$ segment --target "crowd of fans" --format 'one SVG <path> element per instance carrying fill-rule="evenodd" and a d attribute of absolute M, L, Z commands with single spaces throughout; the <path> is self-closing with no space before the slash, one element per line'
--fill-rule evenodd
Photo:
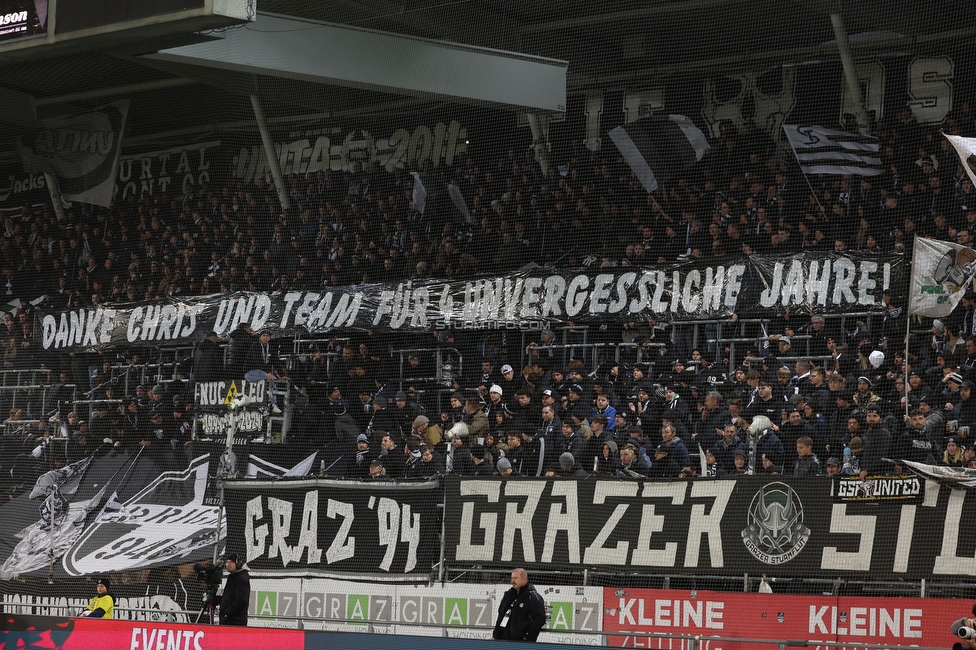
<path fill-rule="evenodd" d="M 67 394 L 53 423 L 49 413 L 10 414 L 36 420 L 5 439 L 7 457 L 47 458 L 38 440 L 65 437 L 63 463 L 100 447 L 155 447 L 161 463 L 178 467 L 192 443 L 192 386 L 175 381 L 122 394 L 115 369 L 157 359 L 159 350 L 138 347 L 53 355 L 38 349 L 33 328 L 38 313 L 98 304 L 243 290 L 271 291 L 502 272 L 533 262 L 547 267 L 656 264 L 743 254 L 854 249 L 909 254 L 917 235 L 972 245 L 976 231 L 976 202 L 968 175 L 936 129 L 921 127 L 905 108 L 892 120 L 871 125 L 882 144 L 884 175 L 801 177 L 794 160 L 753 124 L 724 125 L 704 160 L 650 196 L 614 151 L 591 152 L 576 140 L 554 154 L 554 164 L 544 172 L 531 151 L 510 150 L 484 161 L 459 153 L 450 166 L 410 165 L 458 185 L 470 208 L 470 223 L 443 210 L 415 211 L 409 170 L 387 171 L 376 162 L 356 163 L 348 172 L 324 171 L 285 178 L 292 208 L 282 211 L 274 186 L 262 180 L 192 187 L 184 194 L 131 195 L 107 209 L 75 204 L 61 222 L 48 206 L 28 206 L 7 219 L 0 243 L 0 293 L 22 309 L 4 315 L 4 369 L 44 368 L 71 397 L 98 400 L 92 414 L 74 414 Z M 555 348 L 563 332 L 543 332 L 528 348 L 493 333 L 441 332 L 394 340 L 380 333 L 319 341 L 321 345 L 285 362 L 268 337 L 240 328 L 232 334 L 227 356 L 214 335 L 198 345 L 183 374 L 197 381 L 261 368 L 293 383 L 299 395 L 288 446 L 326 449 L 337 458 L 330 471 L 350 476 L 408 478 L 440 473 L 524 475 L 601 473 L 654 476 L 901 471 L 900 459 L 968 466 L 972 458 L 970 431 L 976 420 L 971 393 L 976 374 L 976 293 L 967 292 L 961 307 L 945 321 L 915 320 L 905 357 L 906 297 L 893 289 L 871 322 L 775 315 L 750 333 L 758 341 L 739 366 L 721 343 L 692 350 L 686 324 L 660 321 L 608 323 L 592 328 L 588 341 L 630 346 L 619 358 Z M 965 135 L 976 130 L 976 114 L 965 101 L 941 128 Z M 455 356 L 451 372 L 435 367 L 434 349 Z M 399 370 L 398 348 L 418 348 Z M 3 478 L 18 483 L 7 461 Z"/>

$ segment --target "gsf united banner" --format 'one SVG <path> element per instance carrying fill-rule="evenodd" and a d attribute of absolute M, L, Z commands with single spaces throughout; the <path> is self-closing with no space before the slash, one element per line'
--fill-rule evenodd
<path fill-rule="evenodd" d="M 541 269 L 484 279 L 331 287 L 319 291 L 269 292 L 244 292 L 144 303 L 109 304 L 96 308 L 44 314 L 38 334 L 44 349 L 93 349 L 137 343 L 184 343 L 203 339 L 210 330 L 225 338 L 240 323 L 281 336 L 303 332 L 322 333 L 337 329 L 401 331 L 406 330 L 540 328 L 567 321 L 586 322 L 624 321 L 643 318 L 706 319 L 767 314 L 772 309 L 779 313 L 841 313 L 882 307 L 881 292 L 891 287 L 905 289 L 908 278 L 904 257 L 893 255 L 817 253 L 782 256 L 757 255 L 720 262 L 696 262 L 679 265 L 547 271 Z"/>
<path fill-rule="evenodd" d="M 621 634 L 607 634 L 608 645 L 615 647 L 646 648 L 673 648 L 672 641 L 666 638 L 646 638 L 627 633 L 647 633 L 776 640 L 801 639 L 811 647 L 824 642 L 838 643 L 877 644 L 949 648 L 955 641 L 949 631 L 950 623 L 970 613 L 971 601 L 915 598 L 875 598 L 726 593 L 722 592 L 637 589 L 619 589 L 608 587 L 604 593 L 604 630 Z M 720 642 L 722 650 L 747 650 L 763 646 L 755 643 Z M 715 647 L 715 642 L 710 646 L 702 639 L 702 647 Z"/>
<path fill-rule="evenodd" d="M 468 479 L 451 476 L 446 481 L 446 556 L 452 566 L 515 566 L 551 570 L 628 566 L 630 571 L 654 573 L 662 570 L 730 575 L 837 576 L 889 579 L 976 575 L 973 551 L 976 533 L 967 523 L 976 515 L 976 494 L 926 483 L 923 501 L 856 501 L 832 503 L 833 485 L 828 477 L 779 481 L 761 477 L 706 481 L 535 480 Z"/>
<path fill-rule="evenodd" d="M 440 528 L 436 507 L 443 495 L 438 481 L 402 484 L 315 480 L 293 481 L 225 481 L 229 550 L 243 554 L 250 568 L 257 570 L 280 569 L 318 569 L 362 574 L 405 573 L 427 573 L 438 556 Z"/>

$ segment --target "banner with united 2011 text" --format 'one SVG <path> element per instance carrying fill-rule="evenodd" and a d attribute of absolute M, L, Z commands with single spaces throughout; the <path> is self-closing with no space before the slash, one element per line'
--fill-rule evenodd
<path fill-rule="evenodd" d="M 751 477 L 729 480 L 647 481 L 544 479 L 506 480 L 451 477 L 446 478 L 446 557 L 450 567 L 488 566 L 559 570 L 627 567 L 629 572 L 650 573 L 674 572 L 707 574 L 890 579 L 976 575 L 976 530 L 964 524 L 976 518 L 976 494 L 915 479 L 881 477 L 882 484 L 856 494 L 846 488 L 838 499 L 838 485 L 828 478 L 786 479 Z M 888 499 L 896 491 L 901 497 Z"/>
<path fill-rule="evenodd" d="M 766 317 L 771 313 L 849 313 L 881 308 L 883 290 L 903 291 L 909 279 L 904 257 L 894 255 L 820 253 L 773 256 L 758 255 L 682 264 L 588 269 L 535 270 L 471 280 L 432 280 L 394 284 L 369 284 L 287 292 L 240 292 L 151 302 L 106 304 L 95 308 L 42 314 L 36 334 L 44 350 L 99 349 L 114 346 L 197 342 L 213 331 L 225 338 L 242 322 L 256 330 L 269 329 L 273 336 L 289 336 L 300 332 L 323 333 L 340 329 L 400 332 L 454 329 L 540 329 L 571 321 L 580 323 L 648 319 L 688 320 L 726 318 L 732 315 Z"/>

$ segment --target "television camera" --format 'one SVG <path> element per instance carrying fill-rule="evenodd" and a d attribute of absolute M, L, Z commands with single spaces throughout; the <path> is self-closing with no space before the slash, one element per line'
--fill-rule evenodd
<path fill-rule="evenodd" d="M 224 565 L 223 561 L 210 564 L 197 563 L 192 566 L 203 588 L 201 616 L 206 611 L 212 625 L 216 623 L 216 609 L 219 602 L 218 592 L 221 586 L 223 575 Z"/>

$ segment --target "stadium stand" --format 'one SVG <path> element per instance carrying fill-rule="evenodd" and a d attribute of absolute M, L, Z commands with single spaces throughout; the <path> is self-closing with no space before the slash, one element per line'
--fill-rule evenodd
<path fill-rule="evenodd" d="M 388 172 L 378 164 L 286 178 L 295 206 L 283 211 L 272 181 L 204 186 L 115 203 L 110 209 L 75 204 L 61 223 L 49 206 L 24 206 L 0 241 L 7 295 L 21 306 L 6 315 L 2 395 L 7 448 L 29 457 L 38 438 L 76 435 L 79 422 L 94 422 L 98 404 L 109 404 L 108 427 L 114 440 L 143 434 L 125 430 L 125 402 L 135 396 L 143 422 L 157 405 L 149 396 L 157 383 L 163 392 L 164 425 L 176 431 L 196 373 L 212 377 L 251 367 L 258 339 L 254 332 L 234 331 L 229 344 L 206 340 L 187 350 L 132 346 L 64 355 L 46 353 L 34 340 L 35 319 L 46 312 L 218 292 L 307 290 L 365 283 L 469 277 L 515 271 L 531 261 L 544 267 L 579 266 L 594 252 L 600 268 L 636 267 L 705 258 L 721 260 L 734 253 L 797 253 L 824 249 L 896 252 L 911 259 L 905 224 L 937 239 L 965 242 L 974 211 L 966 209 L 967 176 L 946 151 L 940 172 L 954 187 L 939 204 L 915 202 L 893 211 L 890 204 L 906 187 L 933 186 L 941 179 L 904 160 L 936 131 L 882 120 L 873 127 L 881 138 L 899 143 L 887 150 L 888 173 L 859 184 L 850 177 L 822 177 L 815 193 L 806 192 L 795 161 L 747 123 L 740 132 L 727 125 L 709 153 L 658 200 L 644 192 L 622 160 L 608 152 L 573 151 L 545 176 L 530 153 L 509 148 L 506 154 L 482 161 L 460 154 L 454 166 L 436 172 L 459 188 L 472 209 L 472 224 L 435 224 L 413 209 L 410 169 Z M 750 418 L 733 420 L 705 404 L 710 391 L 739 403 L 747 415 L 759 401 L 763 382 L 771 384 L 770 416 L 778 428 L 794 410 L 817 432 L 815 451 L 821 459 L 841 455 L 851 417 L 863 422 L 869 406 L 879 407 L 896 445 L 907 433 L 897 415 L 907 401 L 933 418 L 948 410 L 954 429 L 932 431 L 932 459 L 941 460 L 947 440 L 976 416 L 965 406 L 976 374 L 967 341 L 975 295 L 945 320 L 919 322 L 909 348 L 912 361 L 908 388 L 901 384 L 901 345 L 888 347 L 906 328 L 905 294 L 888 296 L 887 311 L 823 316 L 776 315 L 701 323 L 648 321 L 557 327 L 540 335 L 434 331 L 432 337 L 354 333 L 271 341 L 274 372 L 291 390 L 289 406 L 295 405 L 287 445 L 341 446 L 334 424 L 339 403 L 362 433 L 395 430 L 400 446 L 410 441 L 412 421 L 421 414 L 440 424 L 472 420 L 462 409 L 448 406 L 450 392 L 484 401 L 493 435 L 482 453 L 491 467 L 505 452 L 504 434 L 514 429 L 529 441 L 547 433 L 539 411 L 549 390 L 557 416 L 585 440 L 575 455 L 579 467 L 592 472 L 601 443 L 638 437 L 649 460 L 661 440 L 661 415 L 676 399 L 682 403 L 676 425 L 687 443 L 713 440 L 727 422 L 745 432 Z M 590 422 L 599 394 L 626 422 L 592 441 Z M 53 447 L 32 465 L 34 473 L 68 457 Z M 537 466 L 545 473 L 558 471 L 558 453 Z M 772 169 L 749 163 L 773 155 L 783 161 Z M 486 398 L 495 383 L 504 387 L 497 405 Z M 8 495 L 30 484 L 17 472 Z M 941 230 L 932 210 L 953 216 Z M 433 444 L 435 458 L 445 456 L 447 440 Z M 836 400 L 846 389 L 858 392 L 841 407 Z M 518 369 L 509 381 L 498 370 L 506 366 Z M 758 386 L 746 379 L 752 369 L 761 373 Z M 734 155 L 724 145 L 742 140 Z"/>
<path fill-rule="evenodd" d="M 214 602 L 214 577 L 192 563 L 238 553 L 254 573 L 250 625 L 348 630 L 369 621 L 370 632 L 441 635 L 451 617 L 410 619 L 461 598 L 474 608 L 497 606 L 495 583 L 525 565 L 551 605 L 541 642 L 640 645 L 624 635 L 705 632 L 719 595 L 776 588 L 773 601 L 743 600 L 740 635 L 771 632 L 750 615 L 842 641 L 856 632 L 858 606 L 871 611 L 871 639 L 886 625 L 915 643 L 914 614 L 925 610 L 927 644 L 947 614 L 913 601 L 894 619 L 899 595 L 972 598 L 976 469 L 976 270 L 975 162 L 945 136 L 976 137 L 970 27 L 954 24 L 969 8 L 951 1 L 926 22 L 903 0 L 892 0 L 887 18 L 860 7 L 847 12 L 859 36 L 804 4 L 785 12 L 750 56 L 736 34 L 751 34 L 769 3 L 693 1 L 619 10 L 569 2 L 574 12 L 459 3 L 457 20 L 437 18 L 439 4 L 272 2 L 216 34 L 167 34 L 147 43 L 35 57 L 11 54 L 0 30 L 0 56 L 14 88 L 36 97 L 38 132 L 54 119 L 130 124 L 118 131 L 108 202 L 72 190 L 28 164 L 45 151 L 43 137 L 0 118 L 0 596 L 6 613 L 72 615 L 80 583 L 106 573 L 120 594 L 117 617 L 145 619 L 167 592 L 183 593 L 169 620 L 191 624 L 200 596 Z M 387 83 L 304 67 L 328 38 L 305 40 L 315 29 L 556 69 L 570 91 L 558 108 L 541 108 L 524 81 L 455 79 L 456 95 L 419 88 L 423 73 Z M 45 100 L 40 78 L 62 82 L 83 66 L 119 76 L 111 93 L 70 85 Z M 936 282 L 913 293 L 918 251 L 928 244 L 957 245 L 939 261 Z M 634 20 L 662 33 L 660 66 L 642 72 L 652 43 L 611 29 Z M 260 68 L 222 60 L 222 45 L 263 44 Z M 703 27 L 707 19 L 680 14 L 713 6 L 730 32 Z M 939 316 L 923 315 L 917 299 L 959 303 Z M 581 637 L 558 637 L 560 615 L 576 616 L 564 626 Z M 483 635 L 494 620 L 459 626 Z"/>

